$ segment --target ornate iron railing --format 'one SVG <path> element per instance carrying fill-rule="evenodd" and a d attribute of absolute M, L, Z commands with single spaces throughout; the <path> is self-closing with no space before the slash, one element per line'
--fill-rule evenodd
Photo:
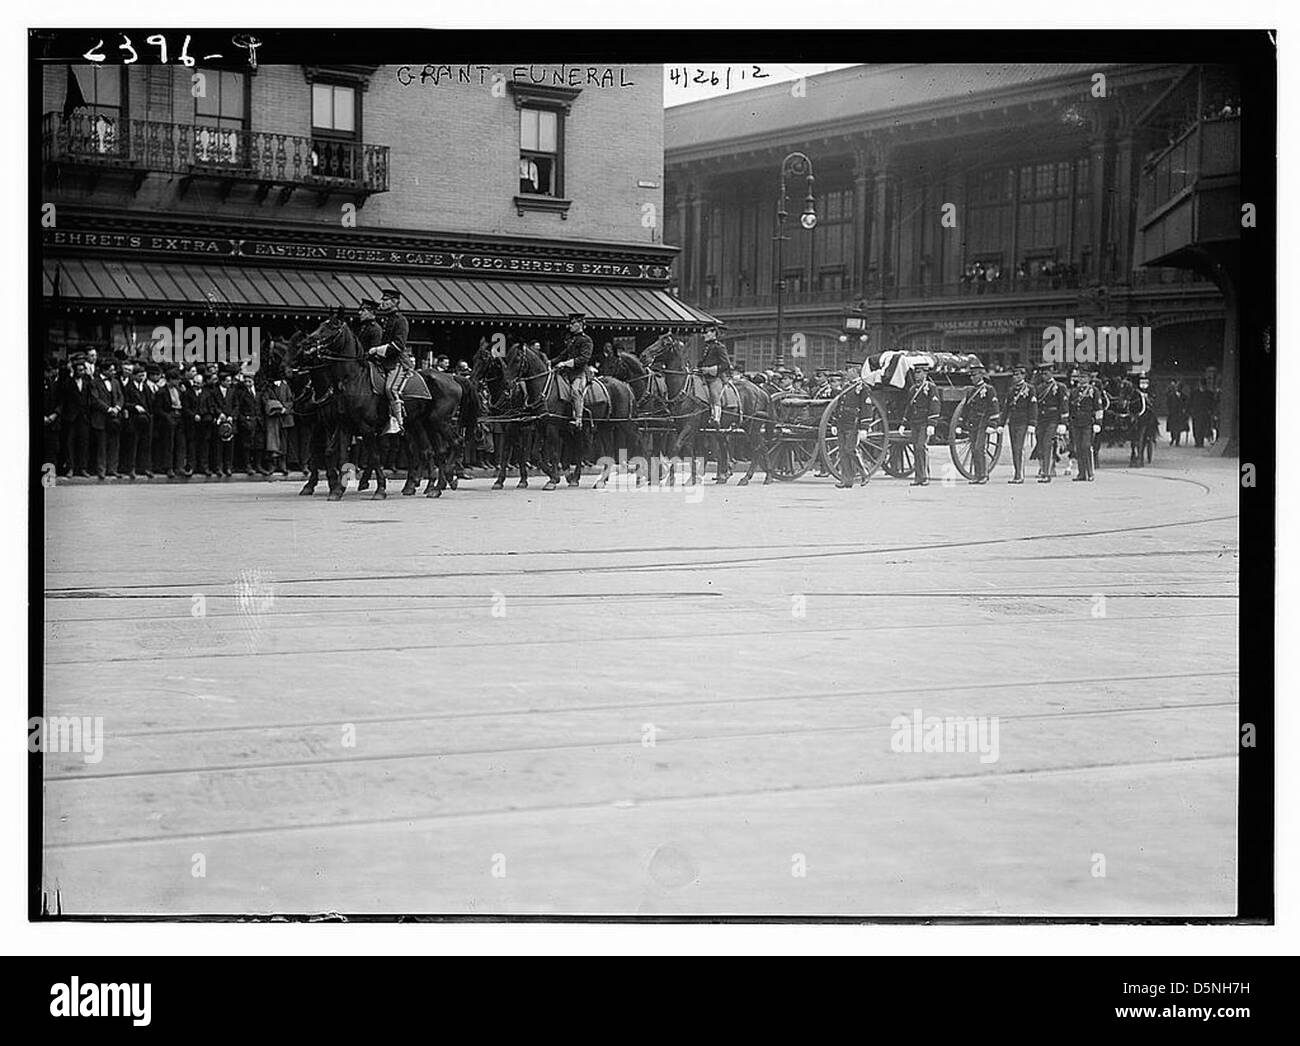
<path fill-rule="evenodd" d="M 60 113 L 46 113 L 43 122 L 43 158 L 49 161 L 187 175 L 228 175 L 231 179 L 272 184 L 382 192 L 389 189 L 389 147 L 342 140 L 196 124 L 177 124 L 148 120 L 122 119 L 109 112 L 78 112 L 66 118 Z"/>

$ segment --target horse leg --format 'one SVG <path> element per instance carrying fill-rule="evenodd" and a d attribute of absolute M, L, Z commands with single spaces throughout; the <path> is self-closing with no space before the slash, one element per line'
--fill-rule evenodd
<path fill-rule="evenodd" d="M 768 425 L 756 423 L 754 427 L 755 455 L 761 455 L 764 474 L 763 485 L 769 485 L 775 482 L 771 473 L 771 450 L 768 438 Z"/>
<path fill-rule="evenodd" d="M 762 441 L 761 425 L 750 425 L 748 429 L 749 449 L 749 463 L 745 474 L 739 481 L 739 485 L 743 486 L 748 484 L 753 477 L 758 463 Z M 764 468 L 766 472 L 766 462 Z"/>
<path fill-rule="evenodd" d="M 382 445 L 386 437 L 380 434 L 374 434 L 368 437 L 367 458 L 368 462 L 367 469 L 374 467 L 376 482 L 375 492 L 372 496 L 372 500 L 383 500 L 387 498 L 386 479 L 381 463 Z M 359 484 L 358 490 L 362 489 Z"/>

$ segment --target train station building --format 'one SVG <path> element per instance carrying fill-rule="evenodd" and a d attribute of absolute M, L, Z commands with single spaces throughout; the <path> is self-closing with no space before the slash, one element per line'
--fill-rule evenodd
<path fill-rule="evenodd" d="M 697 331 L 709 318 L 668 292 L 676 249 L 663 236 L 662 71 L 658 66 L 542 66 L 226 65 L 214 68 L 107 64 L 45 67 L 43 75 L 41 281 L 46 348 L 59 355 L 88 344 L 102 349 L 142 344 L 159 325 L 253 324 L 274 338 L 314 327 L 335 306 L 349 308 L 388 285 L 399 289 L 418 356 L 470 357 L 481 338 L 500 332 L 548 342 L 561 338 L 567 312 L 585 311 L 594 337 L 634 344 L 666 330 Z"/>
<path fill-rule="evenodd" d="M 669 108 L 665 117 L 666 238 L 683 247 L 673 266 L 673 287 L 684 301 L 728 321 L 734 356 L 752 370 L 783 360 L 806 369 L 839 367 L 885 348 L 978 353 L 995 369 L 1039 360 L 1045 327 L 1151 328 L 1154 377 L 1197 378 L 1222 364 L 1225 345 L 1225 296 L 1205 268 L 1169 265 L 1141 245 L 1172 199 L 1203 175 L 1230 186 L 1239 161 L 1240 100 L 1232 76 L 1213 69 L 1189 92 L 1189 66 L 1080 64 L 907 64 L 860 66 Z M 776 240 L 783 181 L 787 216 Z M 1176 119 L 1152 121 L 1148 113 L 1174 111 Z M 810 230 L 801 219 L 810 208 L 816 219 Z"/>

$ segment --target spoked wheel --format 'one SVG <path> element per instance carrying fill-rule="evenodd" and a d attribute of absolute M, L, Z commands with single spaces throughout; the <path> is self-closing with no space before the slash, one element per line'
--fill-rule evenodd
<path fill-rule="evenodd" d="M 769 450 L 770 473 L 776 480 L 791 481 L 803 476 L 817 461 L 819 448 L 817 435 L 811 429 L 806 435 L 801 431 L 803 427 L 799 426 L 781 435 L 771 446 Z"/>
<path fill-rule="evenodd" d="M 910 441 L 892 440 L 888 452 L 883 461 L 883 467 L 887 474 L 896 478 L 907 478 L 915 472 L 915 456 L 913 446 Z"/>
<path fill-rule="evenodd" d="M 963 417 L 965 404 L 959 403 L 952 416 L 949 429 L 949 448 L 953 463 L 966 479 L 975 479 L 970 439 L 972 435 L 966 431 Z M 1000 456 L 1003 444 L 1003 430 L 999 427 L 993 432 L 986 431 L 977 435 L 985 440 L 985 450 L 987 466 L 986 474 L 992 472 Z"/>
<path fill-rule="evenodd" d="M 858 463 L 863 475 L 870 477 L 882 466 L 889 448 L 888 427 L 884 401 L 871 390 L 860 412 L 856 446 Z M 854 390 L 846 390 L 828 404 L 822 414 L 818 430 L 818 440 L 823 460 L 829 473 L 838 481 L 842 480 L 839 464 L 839 445 L 838 432 L 835 418 L 843 396 Z"/>

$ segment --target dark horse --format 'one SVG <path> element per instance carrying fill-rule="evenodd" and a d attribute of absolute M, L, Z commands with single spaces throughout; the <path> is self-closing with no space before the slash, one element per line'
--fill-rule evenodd
<path fill-rule="evenodd" d="M 644 449 L 656 462 L 666 458 L 671 433 L 664 423 L 669 417 L 667 386 L 663 375 L 648 368 L 636 354 L 625 351 L 616 351 L 608 345 L 593 352 L 593 363 L 598 365 L 602 374 L 621 380 L 629 386 L 634 396 L 634 417 L 645 426 L 640 432 Z"/>
<path fill-rule="evenodd" d="M 767 393 L 743 378 L 737 378 L 727 384 L 734 394 L 723 392 L 721 429 L 705 425 L 710 410 L 704 380 L 685 364 L 684 344 L 664 334 L 641 353 L 642 362 L 651 370 L 662 374 L 667 388 L 668 415 L 673 421 L 674 435 L 669 446 L 669 458 L 678 458 L 684 448 L 692 449 L 690 483 L 698 483 L 696 446 L 699 436 L 714 436 L 718 467 L 715 482 L 725 483 L 730 474 L 729 436 L 741 435 L 749 466 L 739 483 L 747 486 L 760 462 L 765 475 L 764 484 L 773 483 L 768 457 L 766 432 L 772 420 L 771 400 Z M 667 483 L 674 483 L 674 463 L 669 461 Z"/>
<path fill-rule="evenodd" d="M 565 477 L 569 486 L 580 486 L 582 464 L 585 458 L 587 427 L 573 426 L 567 387 L 549 360 L 520 342 L 509 346 L 503 361 L 503 373 L 507 385 L 516 385 L 523 390 L 522 416 L 531 419 L 539 444 L 542 467 L 549 477 L 543 490 L 555 490 L 559 483 L 561 461 L 572 465 Z M 633 417 L 634 395 L 624 382 L 609 377 L 589 381 L 584 401 L 585 413 L 591 418 L 594 448 L 606 466 L 594 486 L 605 487 L 611 468 L 612 452 L 621 446 L 631 458 L 639 449 L 639 439 Z"/>
<path fill-rule="evenodd" d="M 318 422 L 328 423 L 324 454 L 330 501 L 341 499 L 347 487 L 342 466 L 354 436 L 361 440 L 363 453 L 370 461 L 380 461 L 381 439 L 390 421 L 388 401 L 382 387 L 383 375 L 366 357 L 358 339 L 342 317 L 331 316 L 306 338 L 295 366 L 310 371 L 313 390 L 319 399 L 331 398 L 333 406 L 328 414 L 318 414 Z M 419 472 L 427 474 L 426 496 L 439 497 L 451 479 L 458 444 L 457 421 L 464 387 L 451 375 L 429 370 L 421 371 L 429 396 L 403 397 L 406 416 L 405 441 L 409 466 L 403 494 L 414 494 Z M 378 469 L 374 498 L 387 498 L 386 479 L 382 469 Z M 302 493 L 311 494 L 314 484 L 310 477 Z"/>
<path fill-rule="evenodd" d="M 520 385 L 506 382 L 503 358 L 493 355 L 489 346 L 483 343 L 476 352 L 472 360 L 471 380 L 487 392 L 488 411 L 493 417 L 523 416 L 524 392 Z M 517 463 L 519 471 L 518 488 L 527 488 L 529 459 L 532 453 L 535 433 L 534 426 L 523 422 L 504 421 L 491 423 L 490 428 L 497 471 L 492 490 L 502 490 L 512 459 Z"/>

